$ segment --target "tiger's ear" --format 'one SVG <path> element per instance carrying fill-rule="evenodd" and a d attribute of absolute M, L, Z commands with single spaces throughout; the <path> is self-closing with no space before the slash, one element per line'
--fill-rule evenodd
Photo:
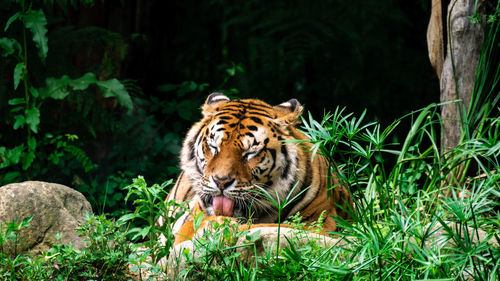
<path fill-rule="evenodd" d="M 217 92 L 213 92 L 215 93 L 210 94 L 207 98 L 204 105 L 202 107 L 202 112 L 205 118 L 206 117 L 210 115 L 216 111 L 217 106 L 218 106 L 223 103 L 230 101 L 229 97 L 228 97 L 222 93 Z"/>
<path fill-rule="evenodd" d="M 303 110 L 303 106 L 295 99 L 290 99 L 289 101 L 285 102 L 273 107 L 276 113 L 277 113 L 277 117 L 275 121 L 282 125 L 286 126 L 290 125 L 294 125 L 300 122 L 299 120 Z"/>

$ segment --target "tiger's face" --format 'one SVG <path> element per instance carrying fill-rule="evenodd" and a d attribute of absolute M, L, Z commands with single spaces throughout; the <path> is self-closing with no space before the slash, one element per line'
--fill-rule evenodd
<path fill-rule="evenodd" d="M 220 93 L 214 93 L 208 97 L 203 109 L 204 118 L 190 130 L 184 144 L 181 158 L 182 168 L 190 180 L 202 208 L 209 215 L 221 215 L 239 218 L 257 218 L 261 223 L 268 216 L 275 216 L 276 211 L 274 206 L 258 187 L 267 191 L 271 196 L 276 197 L 276 192 L 282 200 L 293 190 L 293 186 L 304 176 L 298 167 L 300 149 L 295 145 L 284 141 L 294 139 L 290 130 L 295 130 L 293 126 L 301 114 L 302 108 L 295 99 L 274 107 L 258 100 L 232 100 Z"/>

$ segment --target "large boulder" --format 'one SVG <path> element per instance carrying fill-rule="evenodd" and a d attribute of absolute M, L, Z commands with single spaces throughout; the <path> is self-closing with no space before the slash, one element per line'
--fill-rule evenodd
<path fill-rule="evenodd" d="M 66 186 L 58 184 L 36 181 L 26 181 L 28 182 L 16 183 L 7 185 L 0 187 L 0 223 L 3 227 L 6 223 L 14 221 L 19 222 L 28 217 L 33 217 L 30 226 L 22 229 L 19 234 L 17 247 L 12 243 L 6 243 L 1 251 L 13 255 L 21 253 L 25 253 L 30 249 L 30 253 L 35 255 L 41 252 L 45 252 L 55 243 L 71 244 L 76 248 L 81 248 L 85 246 L 83 239 L 75 231 L 84 220 L 86 213 L 92 214 L 92 210 L 90 204 L 81 193 Z M 61 241 L 55 238 L 58 233 L 62 235 Z"/>

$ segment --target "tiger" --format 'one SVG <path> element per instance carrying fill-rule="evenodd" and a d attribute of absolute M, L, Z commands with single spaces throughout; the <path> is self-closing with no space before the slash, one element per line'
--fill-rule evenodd
<path fill-rule="evenodd" d="M 258 99 L 231 99 L 224 94 L 216 92 L 209 95 L 202 107 L 202 119 L 190 128 L 183 143 L 180 155 L 181 172 L 175 184 L 167 196 L 166 201 L 174 200 L 179 203 L 188 201 L 190 210 L 179 217 L 172 227 L 172 231 L 175 235 L 174 245 L 193 238 L 195 234 L 193 219 L 196 213 L 203 212 L 203 225 L 210 221 L 219 221 L 226 216 L 243 223 L 251 221 L 251 227 L 266 226 L 276 226 L 288 218 L 299 213 L 303 222 L 309 224 L 323 218 L 323 231 L 336 231 L 335 217 L 347 218 L 347 211 L 352 202 L 350 194 L 344 186 L 340 185 L 336 176 L 330 172 L 326 158 L 318 153 L 313 156 L 311 143 L 297 140 L 309 140 L 304 134 L 297 129 L 304 108 L 295 98 L 274 107 Z M 294 197 L 294 202 L 288 204 L 279 211 L 275 201 Z M 164 221 L 161 217 L 157 223 L 162 226 Z"/>

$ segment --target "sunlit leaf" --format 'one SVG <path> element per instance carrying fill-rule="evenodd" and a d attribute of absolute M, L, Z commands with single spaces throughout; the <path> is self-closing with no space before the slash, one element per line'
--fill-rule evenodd
<path fill-rule="evenodd" d="M 194 227 L 195 232 L 199 229 L 203 220 L 203 213 L 201 212 L 199 213 L 195 216 L 195 217 L 193 221 L 193 229 Z"/>

